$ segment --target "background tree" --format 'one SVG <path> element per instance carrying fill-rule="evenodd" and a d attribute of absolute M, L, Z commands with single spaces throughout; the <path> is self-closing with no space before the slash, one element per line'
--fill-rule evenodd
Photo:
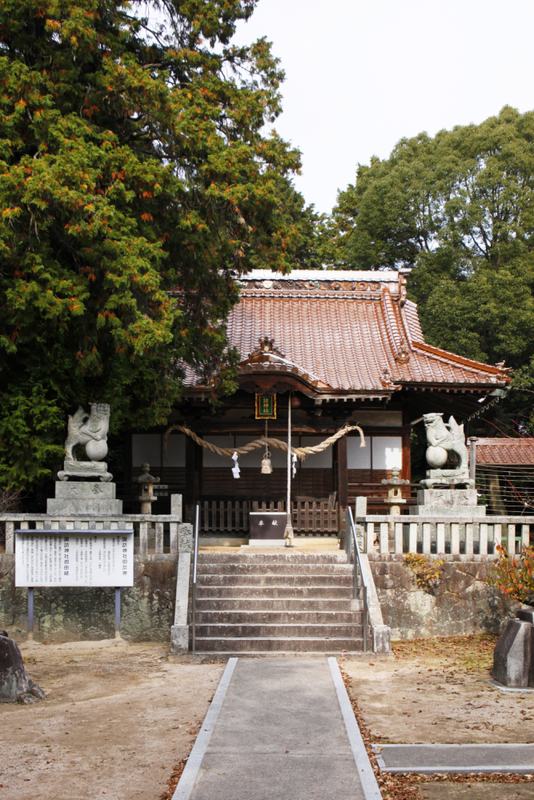
<path fill-rule="evenodd" d="M 288 271 L 296 254 L 304 259 L 313 216 L 289 183 L 300 156 L 275 134 L 264 136 L 261 128 L 280 113 L 279 85 L 283 76 L 264 39 L 246 48 L 229 44 L 237 21 L 251 16 L 256 0 L 148 0 L 137 7 L 139 14 L 158 12 L 160 24 L 138 16 L 126 0 L 3 0 L 0 6 L 0 307 L 0 484 L 13 487 L 25 486 L 48 471 L 52 460 L 61 458 L 66 411 L 94 400 L 111 403 L 113 430 L 162 424 L 179 393 L 186 363 L 209 377 L 217 376 L 217 390 L 228 388 L 236 355 L 226 351 L 224 321 L 237 296 L 235 277 L 256 266 Z"/>
<path fill-rule="evenodd" d="M 440 131 L 433 139 L 425 134 L 400 141 L 387 160 L 372 159 L 369 166 L 359 166 L 356 183 L 339 194 L 338 202 L 322 234 L 321 251 L 330 264 L 363 269 L 410 267 L 409 294 L 418 303 L 423 330 L 429 342 L 459 354 L 492 364 L 503 360 L 515 369 L 515 386 L 531 386 L 534 373 L 534 112 L 521 114 L 508 106 L 497 115 L 479 125 L 459 126 L 450 131 Z M 511 415 L 531 407 L 531 402 L 512 394 Z"/>

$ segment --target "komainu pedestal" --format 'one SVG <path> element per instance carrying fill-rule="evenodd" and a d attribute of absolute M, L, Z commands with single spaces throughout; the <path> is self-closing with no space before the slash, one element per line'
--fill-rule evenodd
<path fill-rule="evenodd" d="M 473 489 L 456 488 L 450 487 L 448 488 L 423 489 L 417 490 L 417 506 L 411 507 L 409 511 L 410 515 L 429 516 L 457 517 L 459 516 L 484 517 L 486 513 L 486 506 L 477 504 L 477 491 Z"/>
<path fill-rule="evenodd" d="M 116 484 L 111 482 L 81 481 L 57 481 L 55 485 L 55 497 L 47 500 L 47 513 L 54 516 L 89 515 L 121 515 L 123 510 L 123 501 L 116 499 Z"/>

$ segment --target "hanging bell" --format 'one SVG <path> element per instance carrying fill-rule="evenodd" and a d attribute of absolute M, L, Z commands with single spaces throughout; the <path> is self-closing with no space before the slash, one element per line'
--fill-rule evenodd
<path fill-rule="evenodd" d="M 271 456 L 270 451 L 266 448 L 264 456 L 262 460 L 261 471 L 262 474 L 271 474 L 273 471 L 271 460 Z"/>

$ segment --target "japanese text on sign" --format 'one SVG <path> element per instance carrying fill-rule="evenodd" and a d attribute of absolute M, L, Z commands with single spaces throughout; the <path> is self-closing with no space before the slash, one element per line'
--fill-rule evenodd
<path fill-rule="evenodd" d="M 55 586 L 76 587 L 110 587 L 133 586 L 133 534 L 113 533 L 83 535 L 79 533 L 69 535 L 46 532 L 30 532 L 26 534 L 15 534 L 15 586 L 20 587 L 51 587 Z"/>

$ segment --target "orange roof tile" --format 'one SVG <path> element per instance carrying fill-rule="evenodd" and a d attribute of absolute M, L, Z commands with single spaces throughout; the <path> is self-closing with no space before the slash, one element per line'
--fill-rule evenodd
<path fill-rule="evenodd" d="M 478 438 L 476 444 L 476 459 L 477 465 L 487 464 L 504 465 L 534 465 L 534 438 L 497 438 Z"/>
<path fill-rule="evenodd" d="M 241 371 L 282 370 L 303 376 L 321 392 L 389 394 L 402 386 L 430 385 L 445 388 L 467 387 L 480 391 L 504 386 L 509 380 L 504 370 L 457 356 L 424 343 L 415 304 L 406 299 L 406 278 L 395 271 L 297 271 L 284 275 L 263 270 L 252 272 L 240 279 L 241 299 L 229 316 L 227 329 L 230 344 L 238 349 L 242 357 Z M 260 340 L 272 339 L 273 358 L 251 364 L 250 355 L 258 351 Z"/>

